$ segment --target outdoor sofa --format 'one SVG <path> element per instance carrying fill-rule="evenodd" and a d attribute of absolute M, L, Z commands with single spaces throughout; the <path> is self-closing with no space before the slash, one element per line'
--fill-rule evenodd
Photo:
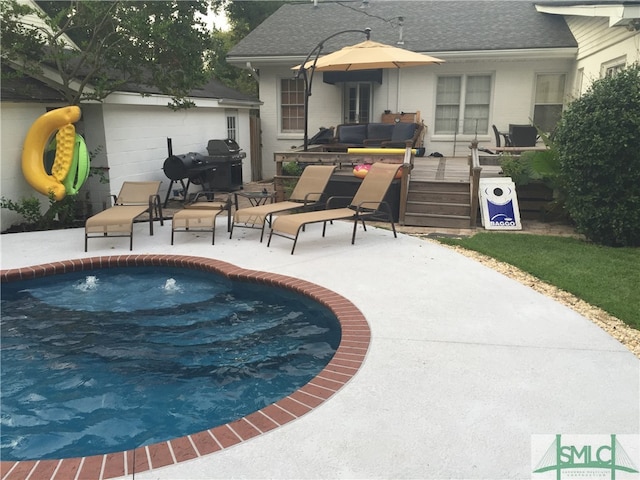
<path fill-rule="evenodd" d="M 345 151 L 349 148 L 397 148 L 416 147 L 421 137 L 424 127 L 422 123 L 397 122 L 395 123 L 371 123 L 349 124 L 341 124 L 337 126 L 334 137 L 324 146 L 325 150 L 332 151 Z"/>

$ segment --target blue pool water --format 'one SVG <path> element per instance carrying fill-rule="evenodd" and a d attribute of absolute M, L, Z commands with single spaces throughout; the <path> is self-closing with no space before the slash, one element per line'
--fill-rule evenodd
<path fill-rule="evenodd" d="M 242 417 L 280 399 L 307 383 L 330 361 L 341 339 L 338 321 L 330 311 L 314 301 L 282 289 L 233 281 L 212 273 L 165 267 L 128 267 L 74 273 L 2 284 L 0 426 L 2 460 L 48 459 L 86 456 L 130 449 L 201 431 Z"/>

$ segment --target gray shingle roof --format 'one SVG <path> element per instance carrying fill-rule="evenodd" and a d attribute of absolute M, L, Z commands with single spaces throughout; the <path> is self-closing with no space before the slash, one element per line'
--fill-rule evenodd
<path fill-rule="evenodd" d="M 306 56 L 321 40 L 340 30 L 372 28 L 371 40 L 394 45 L 399 40 L 400 32 L 398 17 L 403 17 L 403 47 L 418 52 L 462 51 L 576 47 L 577 43 L 562 17 L 537 12 L 533 2 L 520 0 L 415 0 L 395 1 L 371 0 L 366 8 L 362 8 L 362 2 L 326 2 L 320 1 L 317 8 L 310 3 L 284 5 L 240 42 L 229 53 L 229 59 L 247 57 L 274 56 Z M 345 34 L 328 41 L 322 53 L 328 53 L 344 46 L 365 40 L 362 34 Z"/>
<path fill-rule="evenodd" d="M 212 78 L 208 83 L 200 87 L 192 89 L 189 93 L 188 97 L 199 98 L 222 99 L 250 102 L 258 102 L 259 100 L 252 96 L 233 89 L 226 86 L 217 80 Z M 158 88 L 145 85 L 138 85 L 128 84 L 118 90 L 128 92 L 150 94 L 159 94 L 160 90 Z"/>
<path fill-rule="evenodd" d="M 5 78 L 12 71 L 12 76 L 16 76 L 15 70 L 9 66 L 2 63 L 3 80 L 1 86 L 2 100 L 47 101 L 64 101 L 64 96 L 55 90 L 42 83 L 25 75 L 21 75 L 16 78 Z M 215 78 L 213 76 L 207 83 L 190 91 L 188 96 L 195 98 L 204 98 L 220 100 L 230 100 L 251 103 L 256 103 L 260 101 L 255 97 L 226 86 Z M 154 86 L 143 84 L 134 84 L 130 83 L 121 87 L 117 91 L 147 94 L 161 94 L 160 90 Z M 112 78 L 120 78 L 119 72 L 111 71 Z M 84 75 L 87 71 L 81 69 L 80 74 Z M 49 65 L 54 71 L 56 66 Z"/>
<path fill-rule="evenodd" d="M 6 65 L 2 64 L 1 69 L 3 77 L 0 87 L 0 96 L 3 101 L 26 102 L 65 102 L 64 96 L 59 92 L 40 81 L 33 78 L 17 74 L 14 69 Z"/>
<path fill-rule="evenodd" d="M 640 4 L 640 1 L 636 0 L 544 0 L 535 3 L 539 5 L 552 6 L 581 6 L 586 5 L 590 6 L 597 5 L 636 5 Z"/>

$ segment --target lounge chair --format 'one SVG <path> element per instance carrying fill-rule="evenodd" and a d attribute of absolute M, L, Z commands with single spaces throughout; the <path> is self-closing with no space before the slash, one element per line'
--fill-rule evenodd
<path fill-rule="evenodd" d="M 231 208 L 231 201 L 229 196 L 225 199 L 216 198 L 212 192 L 203 191 L 198 193 L 191 203 L 187 204 L 184 209 L 180 210 L 173 215 L 172 221 L 171 244 L 174 245 L 174 236 L 175 232 L 203 231 L 208 232 L 212 232 L 212 245 L 215 245 L 215 223 L 219 214 L 226 210 L 227 212 L 227 230 L 230 230 Z"/>
<path fill-rule="evenodd" d="M 335 165 L 309 165 L 303 171 L 288 201 L 279 202 L 240 209 L 235 212 L 230 232 L 230 238 L 232 238 L 234 227 L 251 228 L 261 228 L 260 243 L 263 239 L 265 224 L 271 222 L 272 214 L 300 208 L 310 208 L 318 204 L 333 172 L 335 169 Z"/>
<path fill-rule="evenodd" d="M 281 236 L 293 240 L 293 246 L 291 251 L 293 255 L 300 231 L 308 224 L 323 222 L 322 236 L 325 237 L 326 223 L 335 220 L 354 220 L 352 242 L 354 245 L 358 222 L 361 222 L 366 232 L 365 219 L 385 220 L 390 222 L 395 238 L 397 235 L 390 206 L 384 199 L 395 176 L 401 165 L 395 164 L 388 164 L 379 162 L 372 165 L 362 182 L 355 195 L 348 206 L 343 208 L 331 208 L 331 202 L 340 197 L 332 197 L 327 202 L 327 209 L 279 216 L 273 222 L 267 246 L 269 246 L 273 235 Z"/>
<path fill-rule="evenodd" d="M 155 218 L 159 219 L 161 225 L 163 225 L 162 209 L 159 194 L 160 181 L 140 182 L 124 182 L 117 197 L 113 196 L 114 205 L 87 219 L 85 226 L 85 253 L 89 238 L 107 237 L 130 237 L 130 251 L 133 245 L 133 224 L 136 219 L 145 213 L 149 214 L 149 225 L 150 235 L 153 235 L 153 223 Z"/>

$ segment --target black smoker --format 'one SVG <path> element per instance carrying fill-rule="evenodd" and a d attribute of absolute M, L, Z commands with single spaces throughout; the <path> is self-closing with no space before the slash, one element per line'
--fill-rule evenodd
<path fill-rule="evenodd" d="M 164 204 L 166 206 L 175 182 L 180 182 L 185 201 L 187 199 L 188 189 L 191 184 L 202 185 L 202 189 L 208 191 L 223 191 L 228 192 L 243 188 L 242 171 L 242 159 L 246 157 L 246 153 L 242 151 L 236 142 L 232 139 L 220 140 L 210 140 L 207 147 L 208 155 L 191 152 L 179 155 L 172 155 L 172 142 L 169 137 L 167 141 L 169 157 L 164 161 L 163 168 L 164 173 L 171 181 Z M 185 185 L 184 179 L 188 179 Z"/>

